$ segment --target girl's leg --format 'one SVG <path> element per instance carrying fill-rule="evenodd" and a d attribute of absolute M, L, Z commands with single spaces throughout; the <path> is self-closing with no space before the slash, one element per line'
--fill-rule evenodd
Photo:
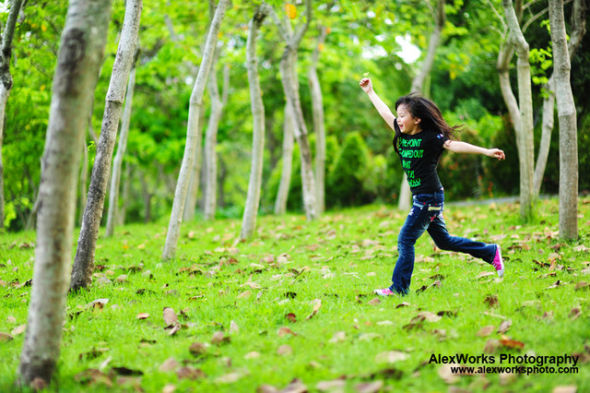
<path fill-rule="evenodd" d="M 428 228 L 428 232 L 439 249 L 467 253 L 473 256 L 481 259 L 491 264 L 496 254 L 497 245 L 493 244 L 489 244 L 465 238 L 453 236 L 449 235 L 442 215 L 437 215 L 430 224 Z"/>
<path fill-rule="evenodd" d="M 405 294 L 409 291 L 414 264 L 414 246 L 416 241 L 425 231 L 430 221 L 428 215 L 428 205 L 415 202 L 398 236 L 398 250 L 399 256 L 395 266 L 392 278 L 393 283 L 389 289 L 394 292 Z"/>

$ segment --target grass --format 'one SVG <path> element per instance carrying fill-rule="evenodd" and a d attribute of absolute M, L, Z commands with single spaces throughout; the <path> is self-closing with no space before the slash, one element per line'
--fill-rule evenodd
<path fill-rule="evenodd" d="M 406 216 L 387 206 L 373 206 L 330 213 L 310 224 L 302 216 L 260 217 L 257 236 L 251 241 L 232 246 L 241 226 L 240 220 L 197 221 L 184 224 L 175 261 L 162 263 L 160 257 L 165 237 L 166 223 L 122 226 L 113 239 L 99 238 L 96 254 L 97 270 L 90 290 L 68 295 L 61 353 L 56 376 L 48 391 L 73 392 L 131 391 L 161 392 L 174 386 L 177 392 L 254 392 L 264 384 L 283 389 L 296 377 L 312 392 L 326 391 L 321 382 L 338 380 L 340 391 L 361 391 L 360 383 L 382 381 L 381 391 L 428 392 L 498 392 L 513 391 L 546 392 L 565 385 L 577 386 L 578 392 L 590 391 L 590 293 L 588 285 L 590 234 L 590 198 L 580 200 L 580 241 L 565 244 L 557 238 L 558 204 L 556 200 L 540 200 L 536 221 L 519 226 L 518 205 L 508 204 L 471 207 L 446 207 L 445 215 L 450 233 L 502 244 L 506 263 L 506 277 L 502 280 L 481 273 L 493 272 L 491 266 L 465 255 L 435 250 L 427 234 L 418 241 L 410 295 L 376 300 L 371 290 L 388 285 L 397 254 L 395 238 Z M 4 234 L 0 240 L 0 332 L 10 333 L 26 322 L 30 286 L 21 285 L 31 278 L 34 259 L 34 233 Z M 502 376 L 498 374 L 449 376 L 442 365 L 429 363 L 432 354 L 453 355 L 459 353 L 495 356 L 495 366 L 516 366 L 516 362 L 499 364 L 500 354 L 525 355 L 547 355 L 582 354 L 576 374 L 548 373 Z M 15 331 L 12 340 L 0 342 L 0 391 L 17 391 L 14 386 L 24 335 Z M 165 306 L 173 309 L 181 327 L 173 336 L 162 318 Z M 524 349 L 511 348 L 508 340 L 491 352 L 483 352 L 490 341 L 497 343 L 504 336 L 524 345 Z M 421 312 L 442 313 L 435 321 L 414 319 Z M 194 355 L 188 350 L 194 342 L 205 344 L 204 353 Z M 168 371 L 161 371 L 162 364 L 171 357 L 178 363 Z M 213 344 L 215 332 L 222 332 L 230 341 Z M 505 319 L 512 323 L 503 335 L 496 330 Z M 90 305 L 95 299 L 109 299 L 103 308 Z M 494 328 L 488 336 L 477 335 L 488 324 Z M 178 377 L 191 370 L 197 379 Z M 137 319 L 140 313 L 150 314 L 146 319 Z M 89 369 L 101 369 L 91 375 Z"/>

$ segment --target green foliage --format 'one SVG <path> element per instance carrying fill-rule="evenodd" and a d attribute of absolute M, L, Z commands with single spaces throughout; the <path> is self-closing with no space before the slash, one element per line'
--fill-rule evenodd
<path fill-rule="evenodd" d="M 497 204 L 462 207 L 446 204 L 444 213 L 449 233 L 502 244 L 507 269 L 503 280 L 497 281 L 492 267 L 464 254 L 433 251 L 433 243 L 426 234 L 416 243 L 416 262 L 409 296 L 375 300 L 371 290 L 388 286 L 397 254 L 395 248 L 396 236 L 406 215 L 381 205 L 328 213 L 319 220 L 307 222 L 303 216 L 259 217 L 256 239 L 232 246 L 242 225 L 240 219 L 184 223 L 176 259 L 164 264 L 160 261 L 165 223 L 119 227 L 113 238 L 98 237 L 97 266 L 90 289 L 67 296 L 59 365 L 54 380 L 45 392 L 162 392 L 167 385 L 174 385 L 177 392 L 255 392 L 265 383 L 281 391 L 296 377 L 313 392 L 321 381 L 342 381 L 345 392 L 358 392 L 357 384 L 381 380 L 388 389 L 411 393 L 446 392 L 449 386 L 441 364 L 427 364 L 431 355 L 482 354 L 489 340 L 501 340 L 503 335 L 524 344 L 523 352 L 500 345 L 494 354 L 497 363 L 501 354 L 553 356 L 571 354 L 587 355 L 590 299 L 587 295 L 587 251 L 590 227 L 580 224 L 580 240 L 568 245 L 558 239 L 558 200 L 540 200 L 538 223 L 520 225 L 518 204 Z M 0 391 L 8 393 L 28 391 L 15 384 L 24 338 L 17 328 L 27 323 L 31 287 L 26 284 L 33 274 L 35 233 L 28 231 L 0 236 L 0 316 L 0 332 L 13 336 L 0 342 Z M 590 391 L 590 363 L 578 361 L 578 373 L 537 373 L 533 376 L 514 374 L 508 380 L 496 374 L 458 376 L 452 387 L 463 390 L 480 391 L 548 392 L 559 386 L 576 386 L 579 392 Z M 181 329 L 171 336 L 162 315 L 165 307 L 173 308 Z M 178 377 L 181 369 L 201 370 L 204 375 L 195 379 Z M 590 198 L 580 200 L 580 215 L 590 217 Z M 193 343 L 204 343 L 204 353 L 193 355 L 189 349 Z M 215 345 L 213 335 L 220 331 L 230 340 Z M 508 332 L 496 332 L 504 320 L 511 320 Z M 495 327 L 487 337 L 478 332 L 489 324 Z M 419 322 L 426 311 L 441 317 Z M 177 363 L 169 369 L 161 366 L 171 357 Z M 287 345 L 293 353 L 280 355 L 278 348 Z M 109 299 L 103 308 L 91 303 L 98 299 Z M 388 354 L 401 358 L 394 363 L 386 362 Z M 318 298 L 322 306 L 311 316 Z M 138 319 L 139 313 L 147 313 L 147 319 Z M 139 374 L 120 378 L 123 372 Z"/>
<path fill-rule="evenodd" d="M 353 132 L 346 135 L 337 159 L 334 164 L 330 169 L 327 181 L 326 195 L 330 205 L 347 206 L 363 204 L 368 199 L 367 190 L 364 184 L 369 174 L 369 164 L 370 156 L 366 145 L 359 132 Z"/>

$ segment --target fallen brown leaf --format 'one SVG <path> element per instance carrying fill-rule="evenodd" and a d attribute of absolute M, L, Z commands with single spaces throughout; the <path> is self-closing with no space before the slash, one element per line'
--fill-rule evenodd
<path fill-rule="evenodd" d="M 572 308 L 569 314 L 569 318 L 573 319 L 574 320 L 578 318 L 581 314 L 581 310 L 579 307 L 576 307 Z"/>
<path fill-rule="evenodd" d="M 239 327 L 236 322 L 232 320 L 230 323 L 230 327 L 229 332 L 230 334 L 234 335 L 238 333 L 239 333 Z"/>
<path fill-rule="evenodd" d="M 487 341 L 484 348 L 484 352 L 487 353 L 495 353 L 498 349 L 500 347 L 500 343 L 498 340 L 494 339 L 491 339 Z"/>
<path fill-rule="evenodd" d="M 520 349 L 524 348 L 525 344 L 524 343 L 510 338 L 505 336 L 501 336 L 503 337 L 500 340 L 500 344 L 508 348 Z"/>
<path fill-rule="evenodd" d="M 399 303 L 395 308 L 397 309 L 398 308 L 406 307 L 410 306 L 410 304 L 406 302 L 401 302 L 403 303 Z"/>
<path fill-rule="evenodd" d="M 178 368 L 179 364 L 173 357 L 171 357 L 167 359 L 160 365 L 159 370 L 163 372 L 170 372 L 175 370 Z"/>
<path fill-rule="evenodd" d="M 379 298 L 375 298 L 371 300 L 367 303 L 371 305 L 376 305 L 381 303 L 381 300 Z"/>
<path fill-rule="evenodd" d="M 174 393 L 176 389 L 176 386 L 172 384 L 169 384 L 165 385 L 162 391 L 162 393 Z"/>
<path fill-rule="evenodd" d="M 287 327 L 283 327 L 279 328 L 277 333 L 279 337 L 283 337 L 287 335 L 290 335 L 297 336 L 297 334 Z"/>
<path fill-rule="evenodd" d="M 318 312 L 322 305 L 322 303 L 321 299 L 316 299 L 312 301 L 313 307 L 311 314 L 306 317 L 306 320 L 308 320 L 314 317 Z"/>
<path fill-rule="evenodd" d="M 74 380 L 82 384 L 87 384 L 92 385 L 100 383 L 108 387 L 112 387 L 113 383 L 111 379 L 103 372 L 97 369 L 88 369 L 79 373 L 74 376 Z"/>
<path fill-rule="evenodd" d="M 369 382 L 365 382 L 355 385 L 356 392 L 361 393 L 376 393 L 380 391 L 383 387 L 383 385 L 384 385 L 382 380 L 376 380 L 378 381 Z"/>
<path fill-rule="evenodd" d="M 213 333 L 213 335 L 211 341 L 212 344 L 217 345 L 228 343 L 231 341 L 231 338 L 220 331 Z"/>
<path fill-rule="evenodd" d="M 488 305 L 490 307 L 494 307 L 498 306 L 498 299 L 497 295 L 487 295 L 485 299 L 484 298 L 484 303 Z"/>
<path fill-rule="evenodd" d="M 502 334 L 508 331 L 510 328 L 512 324 L 512 321 L 510 320 L 504 320 L 500 325 L 497 331 L 498 333 Z"/>
<path fill-rule="evenodd" d="M 481 337 L 485 337 L 490 335 L 495 329 L 495 326 L 493 325 L 487 325 L 483 327 L 478 331 L 477 336 Z"/>
<path fill-rule="evenodd" d="M 453 373 L 451 367 L 461 366 L 458 364 L 443 364 L 442 366 L 438 368 L 438 375 L 448 384 L 452 384 L 458 381 L 459 380 L 459 376 Z"/>
<path fill-rule="evenodd" d="M 290 384 L 280 391 L 280 393 L 304 393 L 308 392 L 308 389 L 304 383 L 300 380 L 296 378 L 292 380 Z"/>
<path fill-rule="evenodd" d="M 13 336 L 9 334 L 4 332 L 0 332 L 0 342 L 4 342 L 13 340 Z"/>
<path fill-rule="evenodd" d="M 277 350 L 277 354 L 283 356 L 291 355 L 293 352 L 292 348 L 288 345 L 284 344 L 286 345 L 281 345 Z"/>
<path fill-rule="evenodd" d="M 335 379 L 337 380 L 325 381 L 321 381 L 316 384 L 316 389 L 320 391 L 320 392 L 337 393 L 344 392 L 344 389 L 346 385 L 345 381 L 341 379 Z"/>
<path fill-rule="evenodd" d="M 179 324 L 179 321 L 177 316 L 175 312 L 172 308 L 166 306 L 163 310 L 163 318 L 166 325 L 166 328 L 171 328 Z"/>
<path fill-rule="evenodd" d="M 189 379 L 194 380 L 205 377 L 205 373 L 200 369 L 198 369 L 188 366 L 184 366 L 177 370 L 177 375 L 179 379 Z"/>
<path fill-rule="evenodd" d="M 190 353 L 195 356 L 199 356 L 205 354 L 207 351 L 207 345 L 203 343 L 199 342 L 195 342 L 190 345 L 189 350 Z"/>
<path fill-rule="evenodd" d="M 150 314 L 148 313 L 139 313 L 136 317 L 137 319 L 142 320 L 149 318 Z"/>
<path fill-rule="evenodd" d="M 297 322 L 296 315 L 293 313 L 289 313 L 285 315 L 285 317 L 289 322 L 293 323 Z"/>
<path fill-rule="evenodd" d="M 26 324 L 23 324 L 16 327 L 11 331 L 11 335 L 14 336 L 20 335 L 26 331 Z"/>
<path fill-rule="evenodd" d="M 408 356 L 406 353 L 398 351 L 386 351 L 388 352 L 383 352 L 376 355 L 375 360 L 376 363 L 390 363 L 390 364 L 398 361 L 402 361 L 408 358 Z"/>
<path fill-rule="evenodd" d="M 552 393 L 577 393 L 577 386 L 573 385 L 568 385 L 566 386 L 558 386 L 553 389 Z"/>

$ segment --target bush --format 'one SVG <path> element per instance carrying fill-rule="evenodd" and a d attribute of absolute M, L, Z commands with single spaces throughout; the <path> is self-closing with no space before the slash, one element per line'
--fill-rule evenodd
<path fill-rule="evenodd" d="M 368 175 L 368 167 L 370 158 L 368 150 L 364 141 L 358 132 L 351 132 L 345 137 L 342 148 L 335 163 L 330 169 L 327 183 L 329 187 L 326 191 L 328 201 L 330 205 L 346 206 L 357 205 L 370 201 L 369 193 L 363 188 L 365 180 Z"/>

